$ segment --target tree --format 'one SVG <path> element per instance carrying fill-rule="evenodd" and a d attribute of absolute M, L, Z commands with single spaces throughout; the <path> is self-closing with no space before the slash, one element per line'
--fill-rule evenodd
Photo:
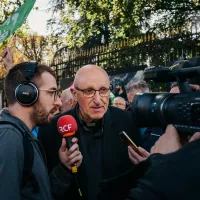
<path fill-rule="evenodd" d="M 188 27 L 192 19 L 199 15 L 200 4 L 198 0 L 126 0 L 52 0 L 52 9 L 56 14 L 59 13 L 59 16 L 55 15 L 53 17 L 49 22 L 49 25 L 53 24 L 57 24 L 55 34 L 67 34 L 66 39 L 69 47 L 80 46 L 89 43 L 98 45 L 102 43 L 102 39 L 106 43 L 139 35 L 141 30 L 152 31 L 157 31 L 157 32 L 176 27 Z"/>
<path fill-rule="evenodd" d="M 161 16 L 157 18 L 159 19 L 157 20 L 153 20 L 156 22 L 152 25 L 151 29 L 157 29 L 162 31 L 162 30 L 170 28 L 181 27 L 188 27 L 193 20 L 194 17 L 199 16 L 200 12 L 199 13 L 200 8 L 200 4 L 199 0 L 152 0 L 151 2 L 150 0 L 150 5 L 146 12 L 148 12 L 152 15 Z"/>
<path fill-rule="evenodd" d="M 0 3 L 0 24 L 2 24 L 8 17 L 10 15 L 19 7 L 21 6 L 24 1 L 22 0 L 12 1 L 14 0 L 1 0 Z"/>
<path fill-rule="evenodd" d="M 29 59 L 27 60 L 33 60 L 39 62 L 40 62 L 43 60 L 44 56 L 44 51 L 47 46 L 48 42 L 48 40 L 43 36 L 39 36 L 35 34 L 29 35 L 23 35 L 18 33 L 16 36 L 15 41 L 15 48 L 23 54 Z"/>
<path fill-rule="evenodd" d="M 13 59 L 15 64 L 22 62 L 26 62 L 32 60 L 42 63 L 46 64 L 50 64 L 50 60 L 52 60 L 53 56 L 57 50 L 58 48 L 56 47 L 55 40 L 56 39 L 51 36 L 40 36 L 36 34 L 32 34 L 28 33 L 22 31 L 22 29 L 20 29 L 15 33 L 14 37 L 9 38 L 6 43 L 2 44 L 0 48 L 0 54 L 1 56 L 3 50 L 8 43 L 10 48 L 13 53 L 14 58 Z M 0 79 L 4 77 L 5 77 L 6 73 L 6 69 L 5 71 L 2 61 L 0 64 Z"/>
<path fill-rule="evenodd" d="M 16 9 L 21 6 L 21 4 L 25 1 L 21 0 L 14 1 L 12 0 L 1 0 L 0 3 L 0 24 L 2 24 Z M 3 66 L 3 64 L 1 60 L 0 67 L 0 79 L 4 77 L 5 77 L 5 76 L 7 72 Z M 7 45 L 8 41 L 8 40 L 0 44 L 0 54 L 1 54 L 5 46 Z"/>
<path fill-rule="evenodd" d="M 102 43 L 107 43 L 114 40 L 130 37 L 137 34 L 142 25 L 139 23 L 142 19 L 143 15 L 138 13 L 139 9 L 138 4 L 141 8 L 141 4 L 139 0 L 125 0 L 121 1 L 113 0 L 95 0 L 97 1 L 89 0 L 71 0 L 61 1 L 53 0 L 55 6 L 53 7 L 54 11 L 58 11 L 59 8 L 60 15 L 59 16 L 60 20 L 53 18 L 50 22 L 50 24 L 54 24 L 58 20 L 59 24 L 59 29 L 57 26 L 57 34 L 67 33 L 66 39 L 69 46 L 81 46 L 92 39 L 96 41 L 98 45 Z"/>
<path fill-rule="evenodd" d="M 52 61 L 53 56 L 58 49 L 62 47 L 62 38 L 58 37 L 56 37 L 56 38 L 51 35 L 45 36 L 39 35 L 35 33 L 30 32 L 28 27 L 24 28 L 24 30 L 22 26 L 16 33 L 13 45 L 20 52 L 29 60 L 33 60 L 41 63 L 48 63 L 51 59 Z"/>

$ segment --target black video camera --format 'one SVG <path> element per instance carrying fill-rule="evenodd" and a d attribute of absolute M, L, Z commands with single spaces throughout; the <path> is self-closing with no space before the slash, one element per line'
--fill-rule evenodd
<path fill-rule="evenodd" d="M 190 61 L 186 60 L 176 61 L 171 67 L 158 67 L 146 68 L 144 72 L 144 80 L 153 80 L 157 82 L 172 82 L 176 81 L 179 87 L 180 93 L 149 93 L 137 94 L 134 98 L 132 104 L 132 110 L 136 123 L 140 127 L 165 127 L 169 124 L 173 124 L 177 129 L 178 132 L 183 133 L 192 134 L 200 131 L 200 91 L 194 91 L 193 93 L 187 80 L 200 75 L 200 66 L 194 66 Z"/>

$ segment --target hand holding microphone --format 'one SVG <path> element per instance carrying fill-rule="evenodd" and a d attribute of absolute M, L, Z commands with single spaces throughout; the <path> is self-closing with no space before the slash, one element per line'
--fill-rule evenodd
<path fill-rule="evenodd" d="M 72 170 L 72 173 L 76 173 L 77 172 L 77 168 L 81 165 L 82 161 L 82 157 L 83 159 L 81 152 L 79 151 L 79 147 L 77 143 L 79 139 L 75 138 L 74 137 L 75 133 L 77 130 L 77 125 L 76 121 L 73 117 L 69 115 L 65 115 L 65 116 L 60 117 L 57 123 L 58 132 L 63 136 L 61 147 L 59 151 L 59 156 L 61 163 L 67 167 L 68 169 Z"/>

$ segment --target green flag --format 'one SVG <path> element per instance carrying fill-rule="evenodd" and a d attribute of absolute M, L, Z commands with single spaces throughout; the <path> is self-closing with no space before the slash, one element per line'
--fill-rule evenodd
<path fill-rule="evenodd" d="M 27 17 L 34 5 L 36 0 L 25 0 L 24 4 L 20 7 L 10 16 L 8 18 L 0 27 L 0 43 L 4 41 L 5 40 L 17 30 L 23 24 Z"/>

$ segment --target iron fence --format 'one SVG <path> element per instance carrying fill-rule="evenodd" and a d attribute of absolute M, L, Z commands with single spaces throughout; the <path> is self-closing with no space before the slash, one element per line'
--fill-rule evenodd
<path fill-rule="evenodd" d="M 166 66 L 172 61 L 182 58 L 188 58 L 195 57 L 200 55 L 200 46 L 199 33 L 194 33 L 187 31 L 183 32 L 179 32 L 179 30 L 171 30 L 164 34 L 158 34 L 150 33 L 142 35 L 131 40 L 126 40 L 119 42 L 93 48 L 85 50 L 80 48 L 69 49 L 67 46 L 61 49 L 56 53 L 52 62 L 51 66 L 56 72 L 58 76 L 58 85 L 62 79 L 66 79 L 74 77 L 78 69 L 87 64 L 95 64 L 102 67 L 104 69 L 110 74 L 123 70 L 127 72 L 134 71 L 143 70 L 145 66 L 160 66 L 158 65 Z"/>
<path fill-rule="evenodd" d="M 62 79 L 73 79 L 78 69 L 85 65 L 90 64 L 95 64 L 101 67 L 107 71 L 110 76 L 117 73 L 134 72 L 139 70 L 143 70 L 147 66 L 160 66 L 158 65 L 166 66 L 172 61 L 182 58 L 189 58 L 193 57 L 200 56 L 200 38 L 199 40 L 200 33 L 187 30 L 174 29 L 172 30 L 168 30 L 167 32 L 158 34 L 152 33 L 143 34 L 139 37 L 131 39 L 87 49 L 76 48 L 70 49 L 67 46 L 57 51 L 52 61 L 49 65 L 56 71 L 57 75 L 57 81 L 59 86 Z M 0 80 L 0 91 L 3 91 L 3 80 Z M 2 94 L 2 101 L 4 106 L 6 105 L 5 100 L 4 94 Z"/>

